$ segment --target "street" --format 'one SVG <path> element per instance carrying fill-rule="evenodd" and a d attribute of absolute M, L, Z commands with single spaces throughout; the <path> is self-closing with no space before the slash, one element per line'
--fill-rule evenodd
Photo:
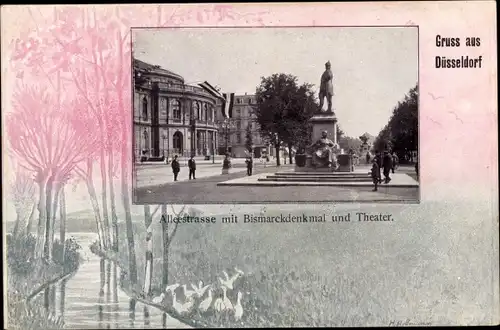
<path fill-rule="evenodd" d="M 197 167 L 197 180 L 188 180 L 188 167 L 181 167 L 178 182 L 173 182 L 173 176 L 169 165 L 150 165 L 138 167 L 137 172 L 138 183 L 134 191 L 134 203 L 139 204 L 178 203 L 191 204 L 229 203 L 292 203 L 303 202 L 307 203 L 316 202 L 370 202 L 374 203 L 383 202 L 414 203 L 418 202 L 418 188 L 413 189 L 403 188 L 394 188 L 387 192 L 383 191 L 373 192 L 371 187 L 323 187 L 319 186 L 303 187 L 255 187 L 217 186 L 217 183 L 247 176 L 244 163 L 235 163 L 229 175 L 221 175 L 221 165 L 204 164 Z M 256 164 L 252 174 L 269 173 L 293 169 L 293 165 L 283 165 L 277 168 L 273 162 L 273 166 Z"/>

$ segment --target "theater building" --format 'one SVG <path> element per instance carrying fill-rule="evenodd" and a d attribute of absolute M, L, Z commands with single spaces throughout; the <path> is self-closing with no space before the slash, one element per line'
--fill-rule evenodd
<path fill-rule="evenodd" d="M 216 107 L 216 98 L 200 87 L 186 84 L 183 77 L 171 71 L 164 69 L 157 65 L 152 65 L 134 58 L 133 65 L 134 95 L 133 99 L 134 109 L 133 123 L 134 145 L 134 154 L 136 161 L 143 160 L 156 160 L 175 155 L 188 157 L 192 154 L 196 156 L 203 156 L 212 155 L 217 148 L 218 134 Z"/>

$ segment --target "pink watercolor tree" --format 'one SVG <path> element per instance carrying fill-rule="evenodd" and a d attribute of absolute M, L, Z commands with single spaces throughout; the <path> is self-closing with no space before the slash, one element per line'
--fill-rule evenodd
<path fill-rule="evenodd" d="M 131 203 L 129 194 L 130 180 L 131 153 L 130 90 L 130 43 L 129 32 L 120 19 L 118 10 L 114 11 L 105 10 L 97 12 L 86 8 L 74 9 L 58 12 L 59 22 L 54 36 L 62 46 L 70 43 L 74 34 L 82 36 L 75 44 L 63 48 L 62 57 L 74 59 L 74 63 L 68 67 L 70 84 L 78 96 L 83 114 L 80 119 L 93 127 L 92 133 L 100 142 L 93 153 L 78 166 L 77 172 L 87 185 L 98 226 L 101 248 L 118 250 L 118 226 L 113 179 L 117 174 L 117 162 L 121 175 L 121 196 L 124 212 L 129 260 L 129 276 L 133 284 L 137 282 L 136 262 L 134 236 L 130 211 Z M 97 161 L 99 165 L 101 181 L 101 200 L 99 205 L 93 184 L 93 165 Z M 111 228 L 109 219 L 111 214 Z"/>
<path fill-rule="evenodd" d="M 39 192 L 38 207 L 39 215 L 36 256 L 43 257 L 49 261 L 52 257 L 52 246 L 54 238 L 54 226 L 59 194 L 75 167 L 95 145 L 95 141 L 73 117 L 71 104 L 66 104 L 62 107 L 54 106 L 62 103 L 56 101 L 44 88 L 19 84 L 14 97 L 13 112 L 7 114 L 7 131 L 11 149 L 24 167 L 34 173 Z"/>

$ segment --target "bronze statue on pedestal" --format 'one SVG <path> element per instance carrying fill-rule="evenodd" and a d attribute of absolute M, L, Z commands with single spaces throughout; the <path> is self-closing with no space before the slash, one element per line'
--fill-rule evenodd
<path fill-rule="evenodd" d="M 333 74 L 331 70 L 331 65 L 329 61 L 325 64 L 325 70 L 321 77 L 321 81 L 319 95 L 320 103 L 319 108 L 319 112 L 323 112 L 322 110 L 324 102 L 324 98 L 326 98 L 328 106 L 326 113 L 333 113 L 332 106 L 332 98 L 334 94 L 333 89 Z"/>
<path fill-rule="evenodd" d="M 316 142 L 309 146 L 309 150 L 312 156 L 312 165 L 315 167 L 321 167 L 336 168 L 337 166 L 336 151 L 338 151 L 339 146 L 327 137 L 328 134 L 326 130 L 322 132 L 322 137 L 316 141 Z"/>

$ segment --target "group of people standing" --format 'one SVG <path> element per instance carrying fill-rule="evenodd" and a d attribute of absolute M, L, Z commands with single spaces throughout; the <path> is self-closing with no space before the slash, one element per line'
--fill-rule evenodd
<path fill-rule="evenodd" d="M 174 178 L 174 181 L 178 181 L 178 176 L 180 172 L 180 164 L 178 160 L 178 156 L 176 154 L 172 160 L 171 165 L 171 166 Z M 193 155 L 188 161 L 189 175 L 189 180 L 193 179 L 194 181 L 196 178 L 196 162 Z M 247 171 L 247 176 L 251 176 L 253 172 L 253 161 L 252 157 L 247 157 L 246 162 L 245 160 Z M 227 155 L 225 161 L 229 161 L 229 157 Z"/>
<path fill-rule="evenodd" d="M 171 167 L 173 172 L 174 177 L 174 181 L 177 181 L 178 175 L 180 171 L 180 166 L 177 155 L 175 155 L 171 163 Z M 189 176 L 189 180 L 194 179 L 196 179 L 195 175 L 196 171 L 196 163 L 193 155 L 192 157 L 188 160 Z"/>
<path fill-rule="evenodd" d="M 373 191 L 378 191 L 378 184 L 382 183 L 381 169 L 383 169 L 384 181 L 387 185 L 391 180 L 390 175 L 391 171 L 393 174 L 397 168 L 399 161 L 398 157 L 394 151 L 392 155 L 386 150 L 382 155 L 379 151 L 372 160 L 371 178 L 372 177 L 374 185 Z M 369 159 L 369 155 L 367 155 L 367 160 Z"/>

